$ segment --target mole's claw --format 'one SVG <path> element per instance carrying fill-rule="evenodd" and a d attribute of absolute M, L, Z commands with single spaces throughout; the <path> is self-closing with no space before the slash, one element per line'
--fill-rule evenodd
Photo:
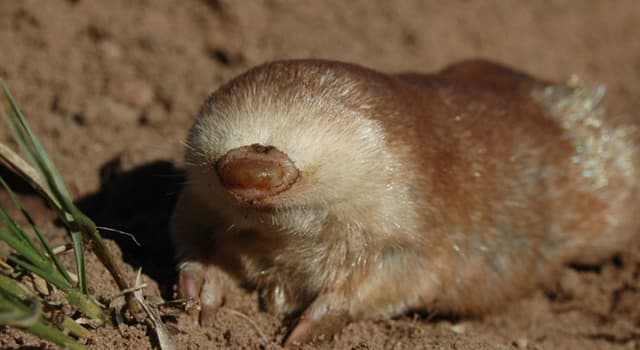
<path fill-rule="evenodd" d="M 208 325 L 212 322 L 216 311 L 223 303 L 228 290 L 229 290 L 231 280 L 225 272 L 213 265 L 207 265 L 197 262 L 185 262 L 180 266 L 179 285 L 180 298 L 198 299 L 200 307 L 199 321 L 201 325 Z"/>
<path fill-rule="evenodd" d="M 336 308 L 331 295 L 325 295 L 320 297 L 304 312 L 299 321 L 289 335 L 284 345 L 287 348 L 294 348 L 298 344 L 303 344 L 318 339 L 323 336 L 329 339 L 336 333 L 343 329 L 352 319 L 346 309 Z"/>
<path fill-rule="evenodd" d="M 185 299 L 194 299 L 198 298 L 204 279 L 203 267 L 200 263 L 187 262 L 181 264 L 179 268 L 179 297 Z"/>

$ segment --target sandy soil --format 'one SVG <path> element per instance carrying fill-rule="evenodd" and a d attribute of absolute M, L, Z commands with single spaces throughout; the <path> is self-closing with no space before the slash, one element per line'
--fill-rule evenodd
<path fill-rule="evenodd" d="M 608 84 L 612 109 L 631 112 L 640 109 L 640 6 L 635 0 L 603 1 L 424 1 L 420 0 L 294 1 L 155 0 L 151 1 L 28 0 L 0 2 L 0 77 L 6 80 L 35 129 L 49 149 L 80 205 L 101 225 L 134 232 L 143 247 L 138 247 L 125 237 L 108 234 L 109 242 L 132 281 L 136 268 L 144 269 L 149 295 L 171 299 L 175 280 L 174 264 L 167 236 L 167 220 L 181 182 L 181 142 L 203 99 L 220 84 L 253 65 L 272 59 L 314 57 L 351 61 L 390 72 L 435 70 L 462 58 L 481 57 L 497 60 L 548 79 L 563 80 L 573 73 Z M 407 315 L 391 320 L 376 320 L 351 324 L 333 340 L 308 347 L 326 349 L 640 349 L 640 249 L 633 249 L 597 268 L 567 268 L 560 284 L 481 319 L 431 318 L 421 315 Z M 255 293 L 239 291 L 220 311 L 212 328 L 195 327 L 193 318 L 169 308 L 162 311 L 180 349 L 247 348 L 278 348 L 286 332 L 287 321 L 260 311 Z M 129 324 L 116 329 L 100 328 L 88 343 L 90 349 L 152 349 L 157 345 L 147 324 Z M 92 290 L 107 304 L 118 291 L 93 255 L 88 256 Z M 1 349 L 45 349 L 54 348 L 20 332 L 0 330 Z M 51 222 L 45 208 L 25 190 L 25 195 L 51 239 L 62 242 L 65 234 Z M 6 127 L 0 127 L 0 142 L 9 140 Z"/>

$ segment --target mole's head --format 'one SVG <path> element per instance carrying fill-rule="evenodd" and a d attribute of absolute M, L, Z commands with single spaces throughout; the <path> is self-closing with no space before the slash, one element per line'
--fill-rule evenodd
<path fill-rule="evenodd" d="M 353 203 L 360 201 L 380 201 L 376 191 L 387 186 L 383 175 L 389 166 L 383 131 L 379 121 L 370 117 L 382 97 L 372 94 L 368 89 L 376 84 L 364 84 L 360 76 L 368 77 L 369 71 L 341 64 L 318 61 L 287 61 L 269 64 L 255 68 L 233 80 L 214 93 L 207 101 L 189 135 L 186 159 L 188 167 L 189 182 L 195 186 L 200 196 L 209 202 L 216 201 L 215 207 L 227 210 L 234 207 L 245 208 L 302 210 L 324 208 L 345 212 L 355 208 Z"/>

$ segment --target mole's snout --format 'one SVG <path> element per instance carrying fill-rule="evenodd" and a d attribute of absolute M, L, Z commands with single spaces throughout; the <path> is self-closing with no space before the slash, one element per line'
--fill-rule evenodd
<path fill-rule="evenodd" d="M 235 148 L 229 151 L 217 161 L 216 165 L 219 178 L 223 186 L 239 201 L 250 204 L 259 204 L 262 200 L 287 190 L 298 179 L 299 171 L 286 154 L 272 146 L 263 146 L 259 144 Z"/>

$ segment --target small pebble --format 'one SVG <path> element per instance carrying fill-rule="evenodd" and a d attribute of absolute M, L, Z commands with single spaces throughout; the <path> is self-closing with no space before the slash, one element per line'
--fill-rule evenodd
<path fill-rule="evenodd" d="M 100 97 L 89 102 L 86 107 L 84 114 L 84 118 L 87 124 L 99 123 L 103 125 L 108 124 L 116 126 L 130 124 L 136 121 L 137 113 L 134 109 L 122 103 L 115 101 L 109 97 Z"/>
<path fill-rule="evenodd" d="M 117 60 L 122 58 L 123 54 L 122 50 L 118 44 L 113 41 L 109 40 L 103 40 L 98 44 L 98 48 L 104 56 L 108 58 Z"/>
<path fill-rule="evenodd" d="M 528 339 L 526 338 L 520 338 L 514 341 L 514 345 L 519 349 L 526 349 L 528 346 Z"/>
<path fill-rule="evenodd" d="M 451 331 L 452 331 L 457 334 L 463 334 L 466 332 L 466 328 L 465 324 L 460 323 L 458 324 L 453 325 L 450 327 Z"/>
<path fill-rule="evenodd" d="M 155 97 L 155 94 L 151 86 L 142 80 L 125 80 L 127 81 L 116 82 L 114 88 L 112 91 L 115 99 L 131 106 L 141 108 L 149 106 L 153 101 Z"/>

